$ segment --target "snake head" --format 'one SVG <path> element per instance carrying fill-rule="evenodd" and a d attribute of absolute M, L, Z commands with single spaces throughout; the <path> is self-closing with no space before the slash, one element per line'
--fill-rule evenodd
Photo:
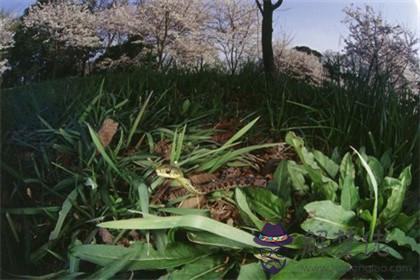
<path fill-rule="evenodd" d="M 172 179 L 182 178 L 183 176 L 183 175 L 182 171 L 178 168 L 168 165 L 163 165 L 158 167 L 157 167 L 155 171 L 156 171 L 157 175 L 161 177 Z"/>

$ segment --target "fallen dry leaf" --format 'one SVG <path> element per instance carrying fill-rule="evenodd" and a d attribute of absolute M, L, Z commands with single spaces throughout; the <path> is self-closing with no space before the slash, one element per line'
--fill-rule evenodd
<path fill-rule="evenodd" d="M 100 129 L 98 132 L 99 138 L 103 146 L 103 147 L 107 147 L 111 142 L 118 129 L 118 123 L 113 120 L 109 118 L 108 118 L 104 120 Z"/>
<path fill-rule="evenodd" d="M 131 230 L 129 233 L 129 235 L 132 239 L 136 241 L 140 240 L 140 238 L 139 233 L 135 230 Z"/>
<path fill-rule="evenodd" d="M 108 230 L 104 228 L 100 228 L 98 232 L 98 233 L 101 238 L 103 242 L 103 243 L 108 244 L 112 244 L 113 242 L 113 236 Z"/>
<path fill-rule="evenodd" d="M 204 200 L 204 196 L 203 195 L 199 195 L 197 196 L 196 196 L 188 198 L 181 202 L 182 203 L 178 206 L 181 208 L 201 208 L 201 207 L 203 204 Z"/>
<path fill-rule="evenodd" d="M 217 130 L 221 130 L 214 135 L 213 134 L 212 140 L 219 143 L 224 143 L 234 135 L 238 127 L 239 123 L 239 121 L 234 119 L 229 119 L 231 120 L 223 120 L 217 123 L 213 128 Z"/>
<path fill-rule="evenodd" d="M 160 141 L 156 143 L 154 150 L 159 155 L 166 160 L 169 160 L 170 156 L 171 148 L 171 144 L 166 140 L 160 140 Z"/>
<path fill-rule="evenodd" d="M 225 201 L 221 200 L 217 200 L 217 201 L 211 203 L 207 206 L 209 209 L 211 218 L 221 222 L 228 222 L 231 224 L 237 224 L 239 216 L 239 213 L 237 208 L 233 205 Z"/>

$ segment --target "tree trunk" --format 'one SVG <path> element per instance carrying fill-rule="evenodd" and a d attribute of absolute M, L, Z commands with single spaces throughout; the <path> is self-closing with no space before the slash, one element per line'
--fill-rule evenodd
<path fill-rule="evenodd" d="M 273 20 L 273 10 L 274 12 L 272 5 L 270 1 L 263 0 L 263 8 L 262 17 L 263 15 L 262 24 L 262 51 L 263 55 L 264 71 L 268 78 L 272 78 L 274 74 L 275 70 L 274 59 L 272 44 L 272 40 L 273 26 L 272 28 Z"/>
<path fill-rule="evenodd" d="M 272 40 L 273 26 L 272 28 L 273 20 L 273 12 L 283 4 L 283 0 L 278 0 L 273 4 L 271 0 L 261 0 L 255 0 L 257 6 L 263 17 L 262 22 L 262 38 L 261 36 L 262 44 L 263 59 L 264 67 L 264 71 L 266 75 L 266 79 L 269 80 L 273 79 L 275 71 L 274 57 L 272 44 Z"/>

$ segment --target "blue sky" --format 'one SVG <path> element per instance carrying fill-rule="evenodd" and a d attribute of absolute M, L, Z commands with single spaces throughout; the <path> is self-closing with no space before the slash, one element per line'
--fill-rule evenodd
<path fill-rule="evenodd" d="M 285 32 L 293 37 L 293 45 L 306 45 L 318 50 L 323 51 L 327 49 L 340 50 L 343 48 L 343 39 L 347 33 L 346 26 L 340 22 L 344 17 L 343 8 L 353 3 L 357 6 L 363 6 L 367 4 L 373 7 L 375 11 L 380 11 L 387 22 L 399 24 L 420 35 L 420 0 L 384 0 L 380 1 L 376 0 L 355 0 L 351 1 L 345 0 L 284 0 L 283 4 L 275 14 L 275 21 L 274 32 L 278 36 Z"/>
<path fill-rule="evenodd" d="M 292 45 L 306 45 L 320 51 L 325 51 L 326 49 L 339 50 L 343 49 L 343 39 L 346 35 L 346 28 L 341 22 L 344 16 L 342 9 L 351 3 L 362 6 L 368 4 L 374 7 L 374 9 L 381 12 L 386 20 L 392 23 L 397 23 L 404 26 L 420 35 L 420 0 L 317 0 L 284 0 L 283 4 L 276 12 L 274 18 L 274 37 L 279 38 L 285 33 L 291 35 L 293 39 Z M 21 14 L 25 8 L 36 0 L 0 0 L 0 8 L 16 15 Z"/>

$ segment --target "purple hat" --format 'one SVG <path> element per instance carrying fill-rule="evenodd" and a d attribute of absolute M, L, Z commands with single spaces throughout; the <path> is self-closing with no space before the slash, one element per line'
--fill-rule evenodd
<path fill-rule="evenodd" d="M 268 223 L 266 224 L 265 224 L 262 230 L 254 239 L 255 242 L 260 245 L 267 246 L 279 246 L 288 244 L 292 242 L 292 237 L 288 235 L 284 229 L 281 224 L 272 224 Z"/>

